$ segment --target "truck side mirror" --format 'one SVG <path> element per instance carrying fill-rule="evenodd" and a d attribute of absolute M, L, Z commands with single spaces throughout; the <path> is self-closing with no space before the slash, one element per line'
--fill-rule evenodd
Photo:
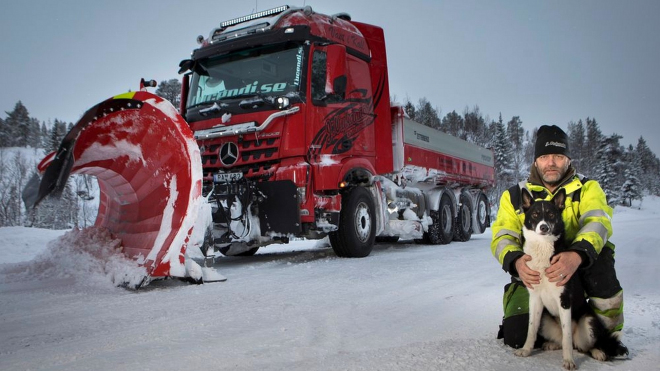
<path fill-rule="evenodd" d="M 327 51 L 326 68 L 327 73 L 326 82 L 326 95 L 330 96 L 332 95 L 340 97 L 342 101 L 345 97 L 347 85 L 346 66 L 347 57 L 345 46 L 337 44 L 327 45 L 326 53 Z"/>
<path fill-rule="evenodd" d="M 194 67 L 194 61 L 190 59 L 186 59 L 188 60 L 182 60 L 179 65 L 180 69 L 179 68 L 178 74 L 180 74 L 184 73 L 188 71 L 192 71 Z"/>

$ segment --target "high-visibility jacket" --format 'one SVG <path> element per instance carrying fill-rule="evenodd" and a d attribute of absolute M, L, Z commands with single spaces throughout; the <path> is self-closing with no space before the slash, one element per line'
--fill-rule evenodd
<path fill-rule="evenodd" d="M 583 269 L 591 266 L 605 246 L 614 249 L 614 245 L 608 241 L 612 234 L 612 228 L 611 221 L 613 210 L 607 203 L 605 194 L 597 181 L 593 180 L 582 181 L 580 176 L 573 169 L 571 174 L 555 192 L 565 188 L 567 196 L 562 216 L 565 224 L 565 241 L 570 249 L 580 253 L 583 259 Z M 493 238 L 491 244 L 492 253 L 506 271 L 517 277 L 514 261 L 523 254 L 522 246 L 523 242 L 522 230 L 524 219 L 520 200 L 511 200 L 512 188 L 502 193 L 497 217 L 492 227 Z M 553 196 L 548 189 L 541 185 L 528 182 L 522 182 L 517 186 L 526 188 L 536 199 L 551 200 Z M 513 192 L 518 194 L 513 197 L 520 197 L 521 192 Z"/>

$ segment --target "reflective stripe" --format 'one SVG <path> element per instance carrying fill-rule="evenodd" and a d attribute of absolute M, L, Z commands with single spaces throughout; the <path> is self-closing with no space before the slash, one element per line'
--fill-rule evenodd
<path fill-rule="evenodd" d="M 512 230 L 504 229 L 502 229 L 495 235 L 494 240 L 503 236 L 507 236 L 507 235 L 515 238 L 519 240 L 520 240 L 520 233 L 518 233 Z"/>
<path fill-rule="evenodd" d="M 623 303 L 623 291 L 621 290 L 609 298 L 589 297 L 589 299 L 592 303 L 592 307 L 593 307 L 599 311 L 603 312 L 615 309 L 622 311 Z"/>
<path fill-rule="evenodd" d="M 604 325 L 610 332 L 619 331 L 622 329 L 624 323 L 623 306 L 623 294 L 621 290 L 617 294 L 610 298 L 606 299 L 591 297 L 589 299 L 591 306 Z"/>
<path fill-rule="evenodd" d="M 608 231 L 606 227 L 601 223 L 595 222 L 590 222 L 582 228 L 580 230 L 577 235 L 593 232 L 597 233 L 601 238 L 604 245 L 608 240 Z"/>
<path fill-rule="evenodd" d="M 606 217 L 610 221 L 610 217 L 604 210 L 598 209 L 594 210 L 592 210 L 586 213 L 580 217 L 579 224 L 583 225 L 586 218 L 593 217 Z"/>
<path fill-rule="evenodd" d="M 520 246 L 513 241 L 508 239 L 503 239 L 498 243 L 496 248 L 495 255 L 498 260 L 501 264 L 501 256 L 504 250 L 508 248 L 509 247 L 513 247 L 517 248 Z"/>

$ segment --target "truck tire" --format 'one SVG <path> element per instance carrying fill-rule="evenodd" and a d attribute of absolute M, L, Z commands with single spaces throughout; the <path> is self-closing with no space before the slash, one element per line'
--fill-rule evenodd
<path fill-rule="evenodd" d="M 473 230 L 472 219 L 473 215 L 473 211 L 470 199 L 466 194 L 460 194 L 460 203 L 457 216 L 454 236 L 454 240 L 464 242 L 469 241 L 471 237 Z"/>
<path fill-rule="evenodd" d="M 480 192 L 477 198 L 477 202 L 475 206 L 476 220 L 476 228 L 475 232 L 480 234 L 484 232 L 486 228 L 490 225 L 490 208 L 488 200 L 484 193 Z"/>
<path fill-rule="evenodd" d="M 447 244 L 451 242 L 454 234 L 454 214 L 452 202 L 448 195 L 444 194 L 441 198 L 438 212 L 433 209 L 430 213 L 433 223 L 428 227 L 428 231 L 424 235 L 424 240 L 431 244 Z"/>
<path fill-rule="evenodd" d="M 343 257 L 367 257 L 372 251 L 375 239 L 376 222 L 375 213 L 375 204 L 371 194 L 365 187 L 352 187 L 343 197 L 339 223 L 337 231 L 329 233 L 329 239 L 333 249 L 338 256 Z"/>
<path fill-rule="evenodd" d="M 219 248 L 219 250 L 223 255 L 228 256 L 238 256 L 242 257 L 253 256 L 259 250 L 259 246 L 237 254 L 231 254 L 230 251 L 230 246 L 226 246 L 224 247 Z"/>

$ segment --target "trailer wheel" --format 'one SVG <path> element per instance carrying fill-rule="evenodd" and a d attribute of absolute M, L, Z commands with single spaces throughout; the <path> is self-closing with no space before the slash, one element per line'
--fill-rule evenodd
<path fill-rule="evenodd" d="M 329 233 L 329 239 L 333 249 L 338 256 L 343 257 L 367 257 L 372 251 L 375 238 L 375 230 L 376 224 L 374 200 L 370 192 L 365 187 L 354 187 L 343 196 L 339 225 L 337 231 Z"/>
<path fill-rule="evenodd" d="M 219 250 L 223 255 L 228 256 L 238 256 L 242 257 L 253 256 L 259 250 L 259 246 L 237 254 L 232 254 L 230 251 L 230 246 L 231 245 L 219 248 Z"/>
<path fill-rule="evenodd" d="M 484 193 L 480 193 L 478 197 L 475 209 L 476 215 L 476 228 L 475 232 L 479 233 L 483 233 L 490 224 L 490 208 L 487 197 Z"/>
<path fill-rule="evenodd" d="M 454 219 L 453 214 L 454 216 L 452 202 L 449 196 L 445 194 L 441 198 L 438 212 L 433 210 L 430 213 L 433 223 L 428 227 L 428 231 L 424 235 L 424 240 L 431 244 L 446 244 L 450 243 L 453 237 L 454 231 L 453 223 Z"/>
<path fill-rule="evenodd" d="M 470 240 L 473 230 L 472 221 L 472 209 L 470 200 L 468 196 L 464 194 L 461 194 L 460 199 L 460 204 L 456 221 L 456 228 L 454 236 L 455 240 L 463 242 Z"/>

